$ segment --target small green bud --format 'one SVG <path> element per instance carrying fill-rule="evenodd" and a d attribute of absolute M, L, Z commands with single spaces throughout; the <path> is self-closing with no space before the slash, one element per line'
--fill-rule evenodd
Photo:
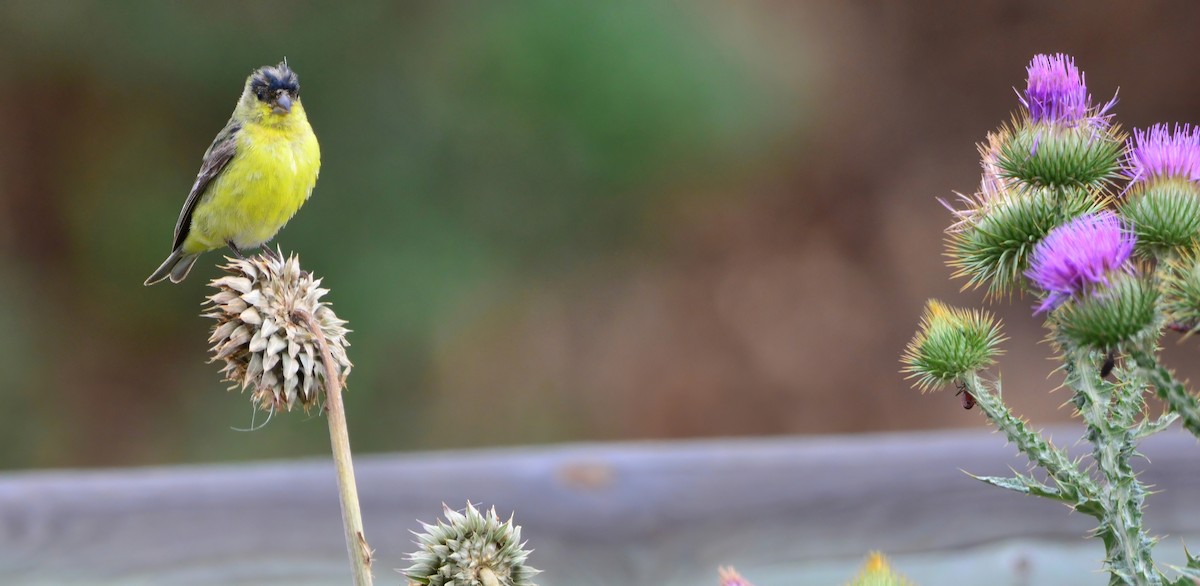
<path fill-rule="evenodd" d="M 1200 236 L 1200 187 L 1190 181 L 1182 179 L 1169 179 L 1147 182 L 1138 182 L 1127 194 L 1121 208 L 1121 213 L 1132 222 L 1137 238 L 1137 250 L 1143 254 L 1152 257 L 1165 249 L 1191 248 Z"/>
<path fill-rule="evenodd" d="M 1003 176 L 1030 186 L 1053 187 L 1080 187 L 1094 189 L 1105 189 L 1121 176 L 1121 157 L 1124 152 L 1124 136 L 1117 127 L 1086 124 L 1067 126 L 1052 122 L 1034 123 L 1026 119 L 1017 123 L 1007 135 L 1008 140 L 1000 146 L 998 164 Z"/>
<path fill-rule="evenodd" d="M 1109 275 L 1109 287 L 1094 290 L 1091 294 L 1077 298 L 1074 302 L 1065 304 L 1051 316 L 1061 337 L 1079 347 L 1088 347 L 1100 350 L 1114 349 L 1142 334 L 1151 331 L 1155 324 L 1155 308 L 1158 294 L 1155 288 L 1143 278 L 1133 274 L 1114 272 Z"/>
<path fill-rule="evenodd" d="M 968 279 L 965 288 L 977 288 L 987 283 L 989 297 L 999 297 L 1024 288 L 1029 257 L 1037 243 L 1059 224 L 1083 215 L 1099 212 L 1108 201 L 1097 192 L 1081 188 L 1021 188 L 1008 190 L 981 204 L 968 215 L 964 211 L 956 214 L 966 219 L 951 227 L 947 241 L 947 264 L 955 270 L 953 277 Z"/>
<path fill-rule="evenodd" d="M 919 330 L 907 347 L 902 360 L 905 366 L 902 371 L 909 374 L 910 379 L 916 378 L 915 386 L 925 391 L 961 379 L 964 375 L 993 365 L 995 356 L 1001 352 L 997 347 L 1004 339 L 994 318 L 987 312 L 952 308 L 936 300 L 930 300 L 922 317 Z"/>

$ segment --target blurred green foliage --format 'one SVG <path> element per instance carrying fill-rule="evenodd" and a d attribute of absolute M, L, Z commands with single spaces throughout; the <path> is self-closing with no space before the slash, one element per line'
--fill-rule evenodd
<path fill-rule="evenodd" d="M 260 458 L 322 453 L 327 441 L 317 416 L 280 416 L 253 434 L 229 430 L 252 425 L 248 400 L 221 391 L 215 366 L 205 364 L 207 323 L 196 315 L 221 254 L 209 253 L 184 285 L 144 288 L 140 283 L 168 252 L 173 223 L 208 143 L 225 121 L 250 70 L 285 57 L 301 77 L 303 101 L 322 145 L 323 167 L 314 197 L 277 239 L 334 291 L 328 297 L 354 330 L 348 409 L 356 450 L 379 451 L 460 445 L 451 433 L 422 426 L 429 413 L 431 332 L 495 291 L 538 284 L 629 250 L 650 250 L 660 227 L 652 210 L 680 186 L 717 183 L 765 152 L 802 114 L 795 98 L 754 66 L 766 56 L 732 6 L 717 3 L 587 2 L 466 3 L 86 2 L 29 1 L 0 3 L 0 220 L 4 231 L 0 272 L 0 359 L 7 375 L 0 394 L 11 415 L 0 429 L 0 467 Z M 564 421 L 549 437 L 532 431 L 523 440 L 571 439 Z"/>

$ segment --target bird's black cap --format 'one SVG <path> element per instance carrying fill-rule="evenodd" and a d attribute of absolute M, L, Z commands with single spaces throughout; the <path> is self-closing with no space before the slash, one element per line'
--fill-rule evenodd
<path fill-rule="evenodd" d="M 285 61 L 273 66 L 265 66 L 257 70 L 251 75 L 249 85 L 252 92 L 261 100 L 266 100 L 275 95 L 278 89 L 285 90 L 293 96 L 298 96 L 300 90 L 298 76 L 288 66 Z"/>

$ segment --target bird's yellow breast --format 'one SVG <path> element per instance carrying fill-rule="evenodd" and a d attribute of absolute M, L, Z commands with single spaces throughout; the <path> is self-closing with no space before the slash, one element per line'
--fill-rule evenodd
<path fill-rule="evenodd" d="M 222 247 L 231 242 L 239 248 L 254 248 L 271 239 L 298 210 L 311 194 L 319 172 L 320 162 L 319 145 L 298 103 L 283 124 L 246 123 L 238 133 L 235 154 L 220 174 L 213 181 L 195 208 L 189 233 L 183 245 L 185 252 L 194 253 Z"/>

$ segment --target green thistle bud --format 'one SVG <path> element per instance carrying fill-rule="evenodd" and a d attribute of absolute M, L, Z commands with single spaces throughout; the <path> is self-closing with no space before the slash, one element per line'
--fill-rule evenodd
<path fill-rule="evenodd" d="M 994 298 L 1024 289 L 1029 257 L 1036 244 L 1054 228 L 1065 221 L 1101 210 L 1108 200 L 1095 192 L 1080 188 L 1049 189 L 1045 188 L 1008 189 L 987 200 L 980 198 L 974 210 L 955 212 L 961 220 L 948 231 L 947 248 L 948 265 L 954 270 L 954 277 L 968 279 L 964 288 L 977 288 L 987 283 L 989 296 Z"/>
<path fill-rule="evenodd" d="M 922 317 L 919 331 L 908 345 L 902 360 L 905 366 L 903 372 L 916 379 L 915 386 L 925 391 L 961 379 L 964 375 L 993 365 L 995 356 L 1001 352 L 997 347 L 1004 339 L 994 318 L 986 312 L 951 308 L 936 300 L 930 300 Z"/>
<path fill-rule="evenodd" d="M 1154 256 L 1165 249 L 1191 248 L 1200 236 L 1200 187 L 1190 181 L 1180 180 L 1169 180 L 1138 183 L 1129 191 L 1121 208 L 1121 213 L 1132 222 L 1133 229 L 1137 236 L 1137 250 L 1144 255 Z"/>
<path fill-rule="evenodd" d="M 1136 275 L 1118 271 L 1109 274 L 1109 286 L 1102 288 L 1096 288 L 1092 293 L 1075 299 L 1073 303 L 1063 304 L 1051 317 L 1061 338 L 1069 341 L 1079 347 L 1089 347 L 1101 350 L 1114 349 L 1142 334 L 1152 331 L 1155 324 L 1155 311 L 1158 294 L 1155 288 L 1144 279 Z"/>
<path fill-rule="evenodd" d="M 438 520 L 436 525 L 423 524 L 424 532 L 416 534 L 420 549 L 408 557 L 414 563 L 403 572 L 413 584 L 428 586 L 533 586 L 532 577 L 541 572 L 525 564 L 530 551 L 524 549 L 525 543 L 521 541 L 521 528 L 513 524 L 511 519 L 502 523 L 493 508 L 483 514 L 469 502 L 465 514 L 455 511 L 444 505 L 445 522 Z"/>
<path fill-rule="evenodd" d="M 1121 158 L 1124 152 L 1124 136 L 1116 126 L 1083 124 L 1068 126 L 1052 122 L 1034 123 L 1026 119 L 1016 123 L 1007 140 L 1000 148 L 998 164 L 1003 176 L 1029 186 L 1052 187 L 1080 187 L 1090 189 L 1105 189 L 1121 176 Z"/>
<path fill-rule="evenodd" d="M 1163 309 L 1167 321 L 1172 327 L 1192 334 L 1200 330 L 1200 260 L 1195 252 L 1187 252 L 1169 261 L 1163 274 L 1162 287 Z"/>
<path fill-rule="evenodd" d="M 284 259 L 281 254 L 268 252 L 244 259 L 232 259 L 222 268 L 227 274 L 209 283 L 218 290 L 207 299 L 209 307 L 204 316 L 216 320 L 209 341 L 213 344 L 211 361 L 222 361 L 225 380 L 235 384 L 230 388 L 252 389 L 252 402 L 267 411 L 290 410 L 298 405 L 306 409 L 320 401 L 325 395 L 326 380 L 316 337 L 297 316 L 299 311 L 312 316 L 327 342 L 343 383 L 352 366 L 347 357 L 346 322 L 338 318 L 328 303 L 321 299 L 329 290 L 320 287 L 320 281 L 301 269 L 296 255 Z"/>
<path fill-rule="evenodd" d="M 858 575 L 850 582 L 848 586 L 913 586 L 910 581 L 892 571 L 886 558 L 878 552 L 872 552 Z"/>

